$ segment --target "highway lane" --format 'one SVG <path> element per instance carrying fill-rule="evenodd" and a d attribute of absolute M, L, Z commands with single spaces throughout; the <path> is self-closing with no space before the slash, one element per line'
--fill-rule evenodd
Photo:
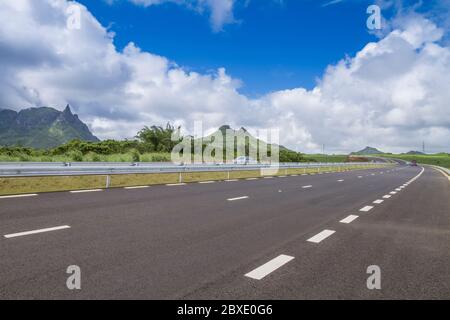
<path fill-rule="evenodd" d="M 292 242 L 279 250 L 285 254 L 295 256 L 295 260 L 263 281 L 255 281 L 251 279 L 239 280 L 233 277 L 224 277 L 216 282 L 200 288 L 195 292 L 184 297 L 235 299 L 243 298 L 248 299 L 450 299 L 450 194 L 447 179 L 429 168 L 420 179 L 420 183 L 413 183 L 399 193 L 397 200 L 384 202 L 348 225 L 335 223 L 328 226 L 336 231 L 334 237 L 315 246 L 303 241 Z M 373 265 L 379 266 L 381 271 L 381 290 L 368 290 L 366 284 L 368 276 L 367 267 Z M 246 269 L 242 268 L 235 273 L 243 273 Z"/>
<path fill-rule="evenodd" d="M 251 267 L 267 258 L 282 254 L 283 248 L 300 243 L 332 224 L 396 188 L 419 173 L 419 168 L 396 167 L 401 170 L 389 171 L 381 169 L 317 175 L 206 184 L 190 184 L 182 186 L 153 186 L 147 189 L 118 189 L 86 194 L 52 193 L 26 199 L 0 199 L 0 231 L 3 235 L 17 232 L 69 224 L 69 229 L 0 240 L 0 298 L 150 298 L 209 297 L 250 298 L 263 296 L 266 291 L 257 289 L 253 294 L 246 293 L 245 285 L 255 288 L 254 284 L 244 277 Z M 80 265 L 82 272 L 83 290 L 74 292 L 65 287 L 66 278 L 65 269 L 72 264 Z M 301 256 L 314 254 L 315 247 L 306 247 L 300 252 L 294 252 L 296 258 L 263 280 L 266 284 L 294 266 Z M 239 283 L 232 289 L 228 288 L 226 283 Z M 300 293 L 286 298 L 302 297 Z M 389 201 L 398 201 L 395 194 Z M 327 290 L 322 290 L 323 297 L 327 297 Z M 439 179 L 431 173 L 434 181 Z M 308 189 L 301 188 L 311 185 Z"/>

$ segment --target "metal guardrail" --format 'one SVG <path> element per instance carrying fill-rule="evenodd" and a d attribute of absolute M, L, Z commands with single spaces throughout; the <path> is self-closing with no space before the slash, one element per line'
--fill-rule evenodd
<path fill-rule="evenodd" d="M 170 163 L 97 163 L 78 162 L 70 163 L 56 162 L 52 163 L 10 162 L 0 162 L 0 177 L 48 176 L 69 175 L 100 175 L 144 173 L 175 173 L 190 172 L 213 171 L 226 171 L 255 170 L 277 168 L 284 169 L 307 168 L 335 167 L 342 168 L 353 166 L 382 165 L 387 163 L 377 162 L 323 163 L 281 163 L 277 166 L 268 164 L 250 164 L 246 165 L 230 164 L 206 164 L 178 165 Z"/>

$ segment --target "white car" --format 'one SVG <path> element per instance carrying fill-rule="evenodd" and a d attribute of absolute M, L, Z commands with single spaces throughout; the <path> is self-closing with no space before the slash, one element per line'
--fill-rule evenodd
<path fill-rule="evenodd" d="M 257 161 L 254 159 L 250 157 L 244 156 L 239 156 L 241 157 L 238 157 L 234 160 L 234 164 L 242 165 L 257 164 Z"/>

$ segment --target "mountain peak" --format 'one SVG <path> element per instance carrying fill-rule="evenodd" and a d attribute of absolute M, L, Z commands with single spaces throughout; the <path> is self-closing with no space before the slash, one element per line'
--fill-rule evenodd
<path fill-rule="evenodd" d="M 222 132 L 223 133 L 227 130 L 231 130 L 231 126 L 229 125 L 222 125 L 218 130 Z"/>
<path fill-rule="evenodd" d="M 352 152 L 352 154 L 364 155 L 379 154 L 383 154 L 383 152 L 373 147 L 367 146 L 365 148 L 361 150 L 356 152 Z"/>
<path fill-rule="evenodd" d="M 413 150 L 408 152 L 405 154 L 412 155 L 425 155 L 425 153 L 418 151 Z"/>
<path fill-rule="evenodd" d="M 48 107 L 24 109 L 17 113 L 11 110 L 2 110 L 0 120 L 0 145 L 10 145 L 8 146 L 20 145 L 25 147 L 44 148 L 48 148 L 55 147 L 75 139 L 87 141 L 100 141 L 90 131 L 88 127 L 77 116 L 73 114 L 69 105 L 61 112 L 53 108 Z"/>
<path fill-rule="evenodd" d="M 68 103 L 63 112 L 63 114 L 72 116 L 73 114 L 72 112 L 69 104 Z"/>

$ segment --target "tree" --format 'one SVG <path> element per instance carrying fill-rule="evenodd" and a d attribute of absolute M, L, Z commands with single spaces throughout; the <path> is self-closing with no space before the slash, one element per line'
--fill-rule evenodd
<path fill-rule="evenodd" d="M 177 129 L 169 123 L 164 128 L 160 126 L 145 127 L 139 131 L 136 137 L 141 143 L 145 144 L 148 151 L 167 152 L 171 152 L 175 145 L 179 143 L 179 141 L 172 141 L 172 136 L 175 132 L 175 131 L 181 129 L 179 128 Z"/>

